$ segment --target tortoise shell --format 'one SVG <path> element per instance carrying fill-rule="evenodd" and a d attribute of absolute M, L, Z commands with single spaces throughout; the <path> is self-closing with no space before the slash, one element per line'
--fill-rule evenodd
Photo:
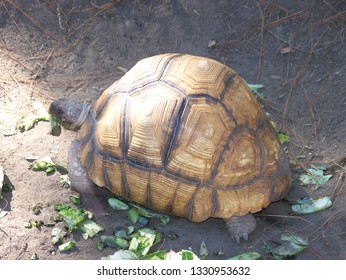
<path fill-rule="evenodd" d="M 284 196 L 291 186 L 291 178 L 288 159 L 269 120 L 258 102 L 244 81 L 233 70 L 218 62 L 208 58 L 178 54 L 163 54 L 141 60 L 119 80 L 106 89 L 96 103 L 80 130 L 77 139 L 81 142 L 78 154 L 82 165 L 86 167 L 89 176 L 94 183 L 101 187 L 106 187 L 115 194 L 158 211 L 168 213 L 198 222 L 210 217 L 227 218 L 256 212 Z"/>

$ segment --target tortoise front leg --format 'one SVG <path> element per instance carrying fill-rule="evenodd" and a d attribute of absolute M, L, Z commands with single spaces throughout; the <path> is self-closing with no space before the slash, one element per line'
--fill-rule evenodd
<path fill-rule="evenodd" d="M 228 231 L 233 240 L 235 240 L 238 245 L 239 243 L 241 238 L 244 238 L 244 240 L 248 240 L 248 236 L 255 230 L 257 224 L 255 218 L 252 214 L 246 214 L 248 215 L 240 216 L 235 216 L 228 219 L 224 219 Z"/>
<path fill-rule="evenodd" d="M 68 168 L 69 176 L 71 183 L 71 189 L 80 193 L 80 195 L 82 202 L 88 209 L 96 211 L 98 213 L 106 213 L 106 208 L 97 197 L 100 193 L 99 188 L 89 177 L 86 170 L 80 163 L 77 153 L 79 146 L 79 141 L 74 140 L 71 145 L 68 156 Z"/>

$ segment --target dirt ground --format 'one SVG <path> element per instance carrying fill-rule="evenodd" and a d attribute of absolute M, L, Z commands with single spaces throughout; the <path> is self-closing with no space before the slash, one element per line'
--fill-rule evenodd
<path fill-rule="evenodd" d="M 62 97 L 94 102 L 106 88 L 142 58 L 166 52 L 175 52 L 206 56 L 222 62 L 234 69 L 249 83 L 260 83 L 264 85 L 264 97 L 261 101 L 265 109 L 290 138 L 287 148 L 293 163 L 292 170 L 305 169 L 311 164 L 324 165 L 333 177 L 316 191 L 294 179 L 289 201 L 306 196 L 317 198 L 328 195 L 333 201 L 332 207 L 324 211 L 303 216 L 292 215 L 288 201 L 276 202 L 257 214 L 258 228 L 248 241 L 238 245 L 232 242 L 222 220 L 210 219 L 201 223 L 191 223 L 185 219 L 173 217 L 166 227 L 152 220 L 149 226 L 164 234 L 164 242 L 160 245 L 162 249 L 179 251 L 190 248 L 198 255 L 201 242 L 205 240 L 209 253 L 206 259 L 225 259 L 249 251 L 258 251 L 266 258 L 272 258 L 264 249 L 264 244 L 278 244 L 281 234 L 289 232 L 308 236 L 309 246 L 293 259 L 346 259 L 346 192 L 345 181 L 346 159 L 346 93 L 345 89 L 346 57 L 345 37 L 346 33 L 346 2 L 337 0 L 309 1 L 256 0 L 252 1 L 202 0 L 106 0 L 80 1 L 60 0 L 48 1 L 2 0 L 0 4 L 0 164 L 4 167 L 6 183 L 13 187 L 13 192 L 3 193 L 0 208 L 10 213 L 0 219 L 0 259 L 29 259 L 35 252 L 39 259 L 99 259 L 116 251 L 108 248 L 101 252 L 96 249 L 97 237 L 85 241 L 78 232 L 69 237 L 78 244 L 70 253 L 60 253 L 51 242 L 52 219 L 55 215 L 54 204 L 69 203 L 70 190 L 59 186 L 60 172 L 48 175 L 30 170 L 30 158 L 56 157 L 64 161 L 74 133 L 65 130 L 59 138 L 48 134 L 49 122 L 41 122 L 33 129 L 10 136 L 4 136 L 24 116 L 31 114 L 33 103 L 40 102 L 47 109 L 53 100 Z M 114 212 L 109 215 L 95 217 L 96 222 L 105 228 L 105 234 L 112 234 L 113 227 L 131 225 L 124 212 Z M 44 226 L 28 229 L 23 226 L 26 221 L 43 220 Z M 41 212 L 36 216 L 30 208 L 38 203 L 42 205 Z M 169 238 L 173 232 L 177 239 Z M 62 227 L 62 221 L 54 226 Z"/>

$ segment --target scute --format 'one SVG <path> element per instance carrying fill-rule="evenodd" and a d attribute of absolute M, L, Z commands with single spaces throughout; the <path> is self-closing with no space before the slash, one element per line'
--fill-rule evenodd
<path fill-rule="evenodd" d="M 122 143 L 122 139 L 123 129 L 122 125 L 124 116 L 125 106 L 127 99 L 127 94 L 117 93 L 119 94 L 112 95 L 109 99 L 103 110 L 99 112 L 97 119 L 97 124 L 95 128 L 94 136 L 97 149 L 102 153 L 113 157 L 119 159 L 123 158 Z"/>
<path fill-rule="evenodd" d="M 224 110 L 221 105 L 213 101 L 209 101 L 203 98 L 198 99 L 192 99 L 188 101 L 180 121 L 181 124 L 173 142 L 174 147 L 169 151 L 170 153 L 167 164 L 167 170 L 180 176 L 204 183 L 208 181 L 214 168 L 215 163 L 219 158 L 226 144 L 227 140 L 235 125 Z"/>
<path fill-rule="evenodd" d="M 235 74 L 235 72 L 224 65 L 211 59 L 185 55 L 183 56 L 172 60 L 164 74 L 162 80 L 172 85 L 179 87 L 184 93 L 188 95 L 207 94 L 212 97 L 216 98 L 220 98 L 228 80 L 232 78 Z"/>
<path fill-rule="evenodd" d="M 262 157 L 260 144 L 255 136 L 246 131 L 237 131 L 232 135 L 231 144 L 227 148 L 222 155 L 223 159 L 217 169 L 215 177 L 211 183 L 217 186 L 224 187 L 238 186 L 252 180 L 261 173 L 261 161 Z"/>
<path fill-rule="evenodd" d="M 248 127 L 248 128 L 256 130 L 266 118 L 265 114 L 263 110 L 253 94 L 251 92 L 249 88 L 243 80 L 239 78 L 235 78 L 232 83 L 227 89 L 223 97 L 222 101 L 230 111 L 236 120 L 239 125 L 243 125 Z"/>
<path fill-rule="evenodd" d="M 146 85 L 156 81 L 162 76 L 167 65 L 174 57 L 179 56 L 176 54 L 165 54 L 161 55 L 147 58 L 141 60 L 122 77 L 117 83 L 116 87 L 116 91 L 123 92 L 130 92 L 135 89 L 144 87 Z"/>
<path fill-rule="evenodd" d="M 82 165 L 86 167 L 91 180 L 100 186 L 105 186 L 118 195 L 156 210 L 187 218 L 193 221 L 202 221 L 210 217 L 224 218 L 256 212 L 284 196 L 291 187 L 291 177 L 288 159 L 280 144 L 277 136 L 260 105 L 245 83 L 233 70 L 222 64 L 211 59 L 182 54 L 165 54 L 144 59 L 139 62 L 118 81 L 113 84 L 104 92 L 96 103 L 89 118 L 82 126 L 78 136 L 81 143 L 78 153 Z"/>
<path fill-rule="evenodd" d="M 163 83 L 156 83 L 131 93 L 127 108 L 127 119 L 126 126 L 128 130 L 128 143 L 127 156 L 129 159 L 144 165 L 159 168 L 163 168 L 163 163 L 166 151 L 168 148 L 169 138 L 173 132 L 174 127 L 174 123 L 177 117 L 184 96 L 176 90 Z"/>

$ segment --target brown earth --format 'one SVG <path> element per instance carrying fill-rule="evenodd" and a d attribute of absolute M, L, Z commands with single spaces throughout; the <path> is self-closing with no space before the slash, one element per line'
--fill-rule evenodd
<path fill-rule="evenodd" d="M 260 83 L 265 85 L 262 103 L 271 116 L 290 137 L 287 147 L 291 160 L 295 162 L 291 170 L 304 169 L 311 164 L 325 165 L 332 179 L 315 191 L 309 186 L 301 186 L 298 180 L 293 180 L 293 188 L 289 195 L 290 202 L 305 196 L 318 197 L 331 196 L 333 206 L 325 211 L 303 216 L 292 215 L 287 201 L 276 202 L 257 214 L 258 228 L 248 241 L 237 245 L 232 242 L 222 221 L 213 218 L 201 223 L 191 223 L 185 219 L 172 217 L 170 223 L 164 226 L 152 220 L 149 226 L 162 232 L 164 239 L 161 249 L 177 251 L 190 248 L 198 254 L 201 242 L 205 241 L 209 251 L 208 259 L 224 259 L 249 251 L 258 251 L 266 258 L 271 258 L 263 248 L 264 244 L 277 245 L 281 234 L 289 232 L 303 234 L 309 238 L 309 247 L 293 258 L 300 259 L 346 259 L 346 190 L 345 186 L 346 130 L 346 109 L 345 74 L 346 70 L 345 39 L 346 1 L 280 1 L 262 0 L 256 1 L 196 0 L 124 1 L 98 0 L 90 1 L 2 0 L 0 4 L 0 162 L 6 174 L 5 181 L 13 187 L 13 192 L 3 193 L 0 208 L 10 212 L 0 219 L 0 259 L 28 259 L 35 253 L 42 259 L 98 259 L 115 251 L 109 248 L 101 252 L 96 249 L 97 237 L 84 241 L 78 232 L 71 236 L 78 244 L 70 253 L 60 253 L 51 243 L 51 226 L 26 229 L 24 223 L 31 220 L 39 220 L 48 223 L 55 216 L 54 205 L 69 202 L 70 190 L 59 186 L 60 174 L 56 171 L 52 176 L 30 170 L 28 158 L 51 156 L 66 160 L 67 152 L 74 134 L 65 130 L 60 137 L 48 135 L 49 123 L 41 122 L 32 130 L 9 136 L 3 134 L 12 129 L 21 118 L 32 113 L 32 103 L 41 102 L 47 110 L 51 101 L 61 96 L 94 102 L 104 89 L 142 58 L 165 52 L 177 52 L 206 56 L 222 62 L 234 69 L 250 83 Z M 109 215 L 95 217 L 96 221 L 105 228 L 105 234 L 111 234 L 114 227 L 131 225 L 124 212 L 114 212 Z M 30 207 L 42 203 L 41 214 L 34 215 Z M 173 240 L 168 237 L 173 232 L 179 237 Z M 61 222 L 55 226 L 63 227 Z"/>

